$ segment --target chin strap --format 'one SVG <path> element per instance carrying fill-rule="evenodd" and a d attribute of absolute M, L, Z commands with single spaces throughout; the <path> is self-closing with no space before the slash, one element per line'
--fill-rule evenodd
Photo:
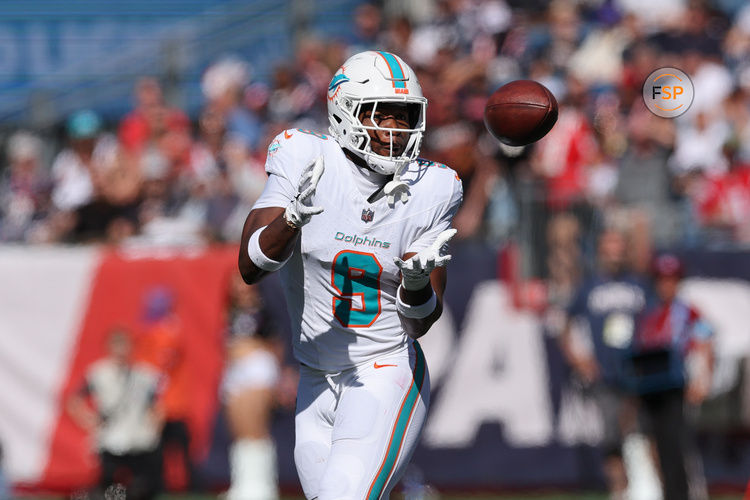
<path fill-rule="evenodd" d="M 408 165 L 408 162 L 403 162 L 398 165 L 395 172 L 392 180 L 385 184 L 383 191 L 387 197 L 387 202 L 392 209 L 396 204 L 399 201 L 406 204 L 410 196 L 409 187 L 407 183 L 400 178 L 402 173 Z"/>

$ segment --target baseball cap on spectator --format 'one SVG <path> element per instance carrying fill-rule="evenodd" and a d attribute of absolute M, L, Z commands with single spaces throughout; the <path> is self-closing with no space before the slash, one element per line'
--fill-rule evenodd
<path fill-rule="evenodd" d="M 20 131 L 13 134 L 8 141 L 7 150 L 7 155 L 10 161 L 34 160 L 40 157 L 42 150 L 42 141 L 32 133 L 24 131 Z"/>
<path fill-rule="evenodd" d="M 250 81 L 251 69 L 248 63 L 236 58 L 227 58 L 215 63 L 208 68 L 204 74 L 201 81 L 201 88 L 205 97 L 211 100 L 218 98 L 231 89 L 241 89 L 247 85 Z"/>
<path fill-rule="evenodd" d="M 173 310 L 175 299 L 174 293 L 169 287 L 161 285 L 150 287 L 146 292 L 143 301 L 143 312 L 145 320 L 151 322 L 161 320 L 170 314 Z"/>
<path fill-rule="evenodd" d="M 676 256 L 672 254 L 662 254 L 655 258 L 652 264 L 652 273 L 655 278 L 668 277 L 675 277 L 679 279 L 683 277 L 684 273 L 683 265 L 680 259 Z"/>
<path fill-rule="evenodd" d="M 68 118 L 66 127 L 68 135 L 73 139 L 84 139 L 96 136 L 101 129 L 101 120 L 97 114 L 90 110 L 82 110 L 74 113 Z"/>

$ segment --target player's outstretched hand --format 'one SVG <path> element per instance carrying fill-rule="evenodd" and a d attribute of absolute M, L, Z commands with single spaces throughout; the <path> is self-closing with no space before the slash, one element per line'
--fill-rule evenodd
<path fill-rule="evenodd" d="M 319 181 L 324 171 L 324 161 L 323 156 L 320 156 L 308 164 L 305 168 L 300 178 L 297 195 L 290 203 L 287 207 L 284 214 L 285 219 L 293 226 L 300 228 L 309 222 L 313 215 L 319 214 L 324 211 L 323 207 L 311 205 L 312 199 L 314 195 Z"/>
<path fill-rule="evenodd" d="M 394 261 L 401 271 L 402 275 L 402 286 L 407 290 L 419 290 L 425 287 L 429 282 L 431 272 L 437 267 L 443 266 L 451 259 L 451 255 L 445 254 L 441 254 L 442 247 L 457 233 L 457 229 L 449 229 L 440 233 L 431 246 L 419 252 L 405 261 L 399 258 L 394 258 Z"/>

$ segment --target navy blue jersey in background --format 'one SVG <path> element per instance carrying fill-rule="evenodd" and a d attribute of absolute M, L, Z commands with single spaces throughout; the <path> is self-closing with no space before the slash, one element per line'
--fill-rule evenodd
<path fill-rule="evenodd" d="M 569 318 L 585 320 L 591 333 L 594 355 L 600 367 L 603 383 L 623 386 L 623 362 L 625 355 L 631 344 L 635 330 L 636 321 L 646 305 L 648 295 L 643 281 L 634 274 L 624 273 L 611 277 L 599 274 L 586 279 L 576 293 L 567 310 Z"/>

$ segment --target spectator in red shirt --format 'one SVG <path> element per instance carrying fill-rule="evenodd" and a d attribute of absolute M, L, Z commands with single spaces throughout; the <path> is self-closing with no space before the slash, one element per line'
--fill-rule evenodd
<path fill-rule="evenodd" d="M 138 357 L 143 362 L 151 366 L 159 372 L 162 378 L 162 394 L 159 402 L 163 409 L 165 420 L 161 435 L 160 445 L 164 460 L 168 461 L 171 456 L 178 457 L 185 473 L 188 488 L 192 489 L 194 477 L 193 466 L 190 456 L 190 433 L 188 424 L 190 403 L 190 374 L 186 359 L 186 345 L 180 321 L 175 312 L 175 298 L 172 290 L 163 286 L 156 286 L 147 291 L 144 298 L 144 310 L 145 330 L 139 343 Z"/>
<path fill-rule="evenodd" d="M 161 86 L 155 78 L 145 77 L 138 80 L 135 87 L 135 97 L 136 103 L 135 108 L 121 121 L 118 133 L 119 140 L 124 149 L 130 152 L 142 152 L 149 143 L 156 142 L 161 135 L 172 129 L 182 130 L 185 123 L 189 123 L 187 116 L 178 109 L 166 107 Z"/>
<path fill-rule="evenodd" d="M 713 331 L 696 309 L 676 296 L 683 273 L 683 266 L 675 255 L 666 254 L 658 257 L 653 261 L 652 270 L 657 301 L 653 307 L 647 308 L 638 322 L 626 370 L 630 372 L 632 386 L 638 394 L 645 417 L 644 425 L 655 441 L 662 474 L 664 500 L 708 499 L 699 456 L 695 450 L 688 417 L 690 409 L 702 403 L 709 393 L 712 375 L 712 351 L 711 342 Z"/>
<path fill-rule="evenodd" d="M 546 137 L 539 141 L 532 158 L 532 165 L 536 173 L 546 180 L 549 204 L 555 207 L 563 208 L 583 199 L 586 180 L 586 168 L 596 160 L 598 147 L 591 124 L 582 109 L 585 98 L 586 88 L 576 78 L 568 78 L 568 93 L 565 104 L 561 109 L 558 122 Z"/>
<path fill-rule="evenodd" d="M 728 172 L 707 175 L 698 182 L 698 187 L 693 193 L 701 223 L 710 229 L 712 236 L 724 236 L 728 239 L 735 241 L 746 242 L 750 241 L 750 174 L 750 164 L 738 161 L 735 157 L 736 145 L 726 144 L 724 148 L 724 155 L 730 158 Z"/>

